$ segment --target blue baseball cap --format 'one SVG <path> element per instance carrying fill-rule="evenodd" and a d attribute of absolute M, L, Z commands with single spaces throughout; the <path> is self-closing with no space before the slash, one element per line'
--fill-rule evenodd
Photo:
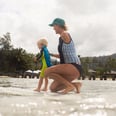
<path fill-rule="evenodd" d="M 61 26 L 65 26 L 65 22 L 64 19 L 59 18 L 55 18 L 57 19 L 54 19 L 52 23 L 48 25 L 51 26 L 57 25 Z"/>

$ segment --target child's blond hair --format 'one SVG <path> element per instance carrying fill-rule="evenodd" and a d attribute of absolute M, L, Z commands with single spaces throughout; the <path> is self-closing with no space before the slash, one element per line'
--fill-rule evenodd
<path fill-rule="evenodd" d="M 37 43 L 38 44 L 42 44 L 46 46 L 48 46 L 48 44 L 47 40 L 43 38 L 44 39 L 40 39 Z"/>

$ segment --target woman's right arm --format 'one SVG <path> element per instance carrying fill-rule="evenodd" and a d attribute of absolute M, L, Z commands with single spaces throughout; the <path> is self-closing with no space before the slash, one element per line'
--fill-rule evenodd
<path fill-rule="evenodd" d="M 58 54 L 53 54 L 51 53 L 49 54 L 53 57 L 60 58 L 60 55 Z"/>

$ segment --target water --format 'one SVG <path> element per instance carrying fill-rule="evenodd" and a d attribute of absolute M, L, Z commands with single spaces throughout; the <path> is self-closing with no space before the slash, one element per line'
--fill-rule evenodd
<path fill-rule="evenodd" d="M 38 80 L 36 79 L 26 79 L 4 78 L 0 78 L 0 116 L 116 116 L 116 81 L 86 81 L 88 80 L 83 81 L 83 85 L 82 89 L 81 94 L 77 94 L 73 92 L 70 93 L 66 95 L 62 95 L 57 93 L 51 93 L 49 90 L 47 93 L 43 92 L 39 93 L 33 91 L 33 90 L 37 85 Z"/>

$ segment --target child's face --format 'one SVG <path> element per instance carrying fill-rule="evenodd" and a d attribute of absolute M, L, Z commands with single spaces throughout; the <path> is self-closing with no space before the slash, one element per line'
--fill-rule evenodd
<path fill-rule="evenodd" d="M 42 49 L 43 45 L 42 43 L 38 43 L 38 48 L 41 49 Z"/>

